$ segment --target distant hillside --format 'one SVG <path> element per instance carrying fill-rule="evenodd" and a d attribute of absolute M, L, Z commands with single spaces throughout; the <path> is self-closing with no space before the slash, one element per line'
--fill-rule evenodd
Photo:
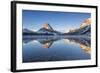
<path fill-rule="evenodd" d="M 37 34 L 37 33 L 33 31 L 26 28 L 24 28 L 23 31 L 23 35 L 28 35 L 33 34 Z"/>
<path fill-rule="evenodd" d="M 23 31 L 23 33 L 32 33 L 34 32 L 26 28 L 24 28 Z"/>

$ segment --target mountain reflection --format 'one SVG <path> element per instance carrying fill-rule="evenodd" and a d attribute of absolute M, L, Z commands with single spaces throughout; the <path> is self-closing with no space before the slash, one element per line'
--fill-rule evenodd
<path fill-rule="evenodd" d="M 43 36 L 45 37 L 37 36 L 23 36 L 23 43 L 26 44 L 30 43 L 31 41 L 35 42 L 33 41 L 37 41 L 42 44 L 43 47 L 46 48 L 46 49 L 51 47 L 54 42 L 58 41 L 63 39 L 66 44 L 69 43 L 74 43 L 79 45 L 82 50 L 84 50 L 84 52 L 90 54 L 91 52 L 91 41 L 90 37 L 84 36 L 77 36 L 79 37 L 75 36 Z M 33 44 L 34 44 L 34 43 L 33 42 Z"/>
<path fill-rule="evenodd" d="M 85 52 L 86 53 L 90 54 L 91 52 L 91 41 L 89 37 L 68 37 L 67 40 L 69 40 L 69 42 L 72 42 L 76 44 L 79 44 L 81 49 L 83 49 Z M 66 40 L 67 39 L 65 39 L 65 40 Z"/>

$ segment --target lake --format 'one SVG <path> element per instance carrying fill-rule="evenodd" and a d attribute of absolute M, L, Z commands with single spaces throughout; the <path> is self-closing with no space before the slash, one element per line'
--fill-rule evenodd
<path fill-rule="evenodd" d="M 91 59 L 91 38 L 87 36 L 23 36 L 23 41 L 22 56 L 24 58 L 22 58 L 23 63 L 37 62 L 41 62 L 56 61 L 65 61 L 80 60 L 86 60 Z"/>

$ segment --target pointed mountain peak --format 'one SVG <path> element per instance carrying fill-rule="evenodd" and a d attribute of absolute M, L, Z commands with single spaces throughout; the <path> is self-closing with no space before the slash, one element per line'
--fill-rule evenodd
<path fill-rule="evenodd" d="M 42 27 L 49 30 L 53 30 L 53 28 L 49 25 L 51 24 L 45 23 L 45 25 L 44 23 Z"/>

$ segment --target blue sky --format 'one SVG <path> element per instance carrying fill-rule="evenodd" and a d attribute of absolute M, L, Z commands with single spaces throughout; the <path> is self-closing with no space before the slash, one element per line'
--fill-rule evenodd
<path fill-rule="evenodd" d="M 53 29 L 58 31 L 63 32 L 68 31 L 70 29 L 74 29 L 79 27 L 82 22 L 86 19 L 91 17 L 91 14 L 90 13 L 86 13 L 72 12 L 62 12 L 48 11 L 42 11 L 28 10 L 23 10 L 22 13 L 22 20 L 23 28 L 26 28 L 36 31 L 38 30 L 44 25 L 42 24 L 49 23 Z"/>

